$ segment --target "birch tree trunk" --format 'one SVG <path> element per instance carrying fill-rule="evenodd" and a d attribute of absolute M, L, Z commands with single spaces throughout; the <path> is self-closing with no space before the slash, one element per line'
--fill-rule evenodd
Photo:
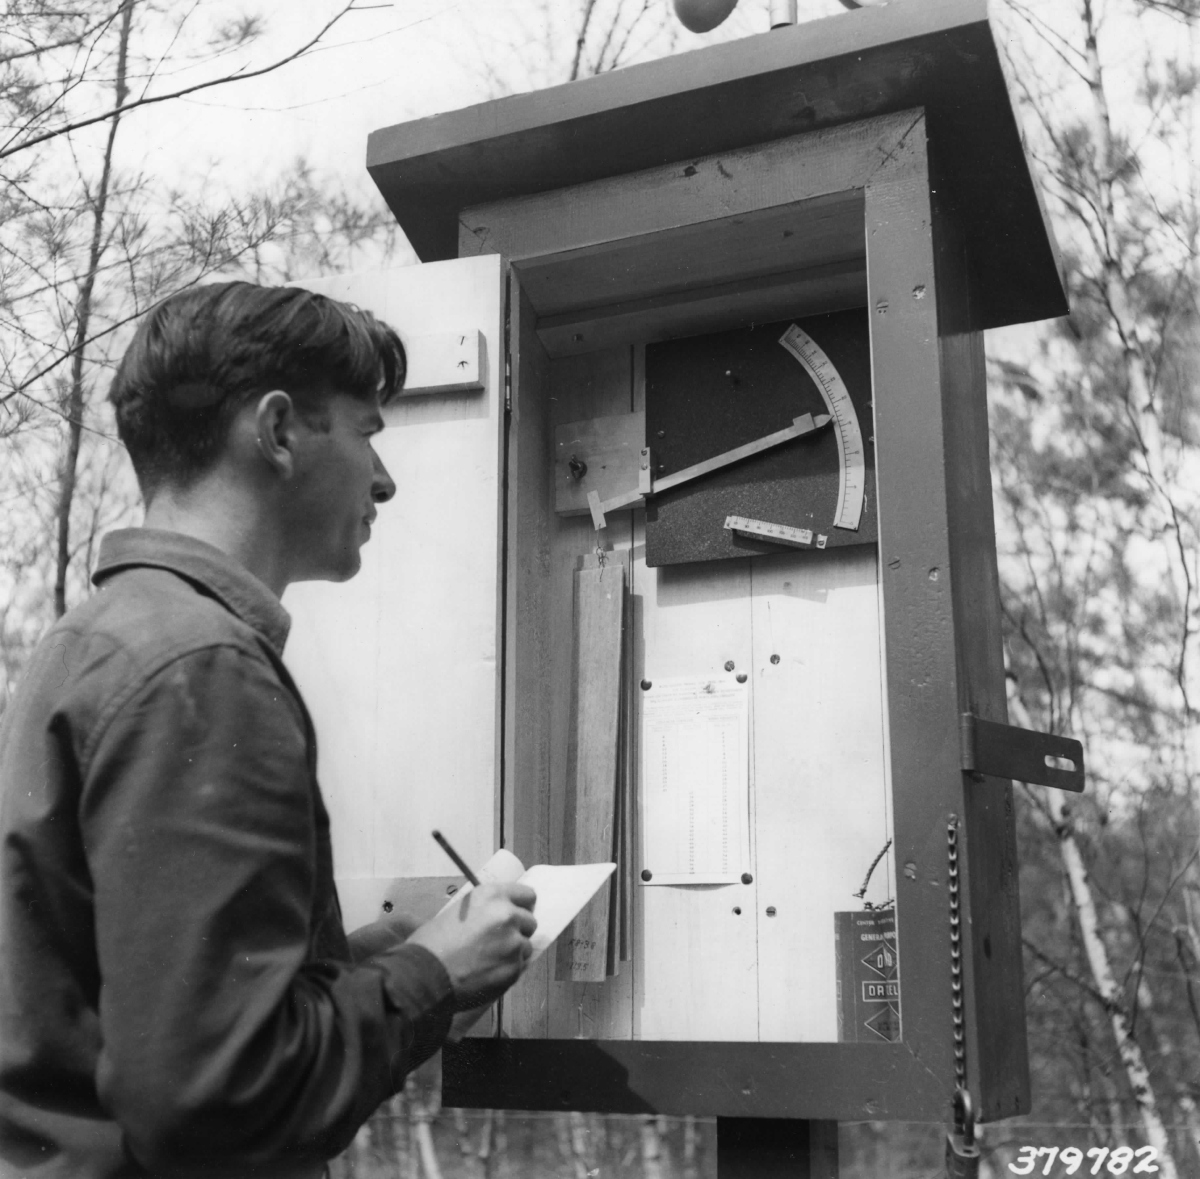
<path fill-rule="evenodd" d="M 440 1056 L 436 1056 L 408 1075 L 406 1080 L 405 1097 L 408 1106 L 411 1136 L 416 1145 L 416 1152 L 419 1158 L 424 1179 L 443 1179 L 432 1133 L 432 1123 L 440 1111 Z"/>
<path fill-rule="evenodd" d="M 1126 415 L 1136 441 L 1141 474 L 1163 514 L 1164 525 L 1174 542 L 1169 568 L 1181 614 L 1181 631 L 1175 676 L 1187 720 L 1194 715 L 1189 692 L 1188 656 L 1192 638 L 1191 623 L 1195 590 L 1187 560 L 1188 542 L 1184 532 L 1185 520 L 1170 468 L 1170 459 L 1147 359 L 1147 349 L 1123 260 L 1124 245 L 1116 210 L 1115 181 L 1123 163 L 1115 147 L 1110 109 L 1099 55 L 1097 23 L 1093 0 L 1082 0 L 1081 13 L 1085 28 L 1086 81 L 1091 96 L 1095 170 L 1099 198 L 1094 207 L 1099 224 L 1106 301 L 1121 347 L 1127 384 Z"/>
<path fill-rule="evenodd" d="M 661 1138 L 659 1134 L 657 1119 L 651 1115 L 641 1117 L 641 1150 L 643 1179 L 667 1179 L 663 1165 Z"/>
<path fill-rule="evenodd" d="M 1184 1133 L 1190 1148 L 1180 1152 L 1193 1156 L 1193 1160 L 1200 1174 L 1200 1109 L 1185 1084 L 1176 1084 L 1175 1103 L 1183 1119 Z M 1155 1014 L 1154 996 L 1144 973 L 1138 985 L 1138 1001 L 1143 1019 L 1150 1023 L 1154 1022 Z M 1172 1060 L 1176 1054 L 1170 1038 L 1159 1029 L 1152 1032 L 1159 1055 L 1165 1060 Z"/>
<path fill-rule="evenodd" d="M 71 559 L 70 530 L 85 409 L 84 369 L 96 281 L 106 245 L 106 216 L 112 172 L 115 141 L 121 117 L 116 113 L 110 120 L 99 180 L 95 193 L 91 194 L 92 232 L 87 265 L 76 299 L 74 311 L 75 329 L 73 338 L 70 382 L 65 414 L 67 430 L 65 451 L 59 474 L 59 492 L 56 510 L 57 542 L 54 594 L 55 617 L 61 617 L 66 611 L 66 582 Z M 116 109 L 122 108 L 127 96 L 127 69 L 134 0 L 121 0 L 120 9 L 121 16 L 115 85 Z"/>
<path fill-rule="evenodd" d="M 1063 792 L 1047 788 L 1046 795 L 1088 963 L 1096 989 L 1106 1008 L 1120 1059 L 1136 1103 L 1148 1144 L 1157 1150 L 1161 1179 L 1179 1179 L 1172 1144 L 1165 1128 L 1142 1051 L 1134 1035 L 1103 937 L 1087 868 L 1075 836 Z M 1033 728 L 1031 718 L 1018 697 L 1009 699 L 1010 710 L 1020 727 Z"/>
<path fill-rule="evenodd" d="M 698 1179 L 697 1152 L 698 1135 L 695 1116 L 687 1115 L 684 1119 L 683 1131 L 684 1135 L 682 1169 L 682 1179 Z"/>

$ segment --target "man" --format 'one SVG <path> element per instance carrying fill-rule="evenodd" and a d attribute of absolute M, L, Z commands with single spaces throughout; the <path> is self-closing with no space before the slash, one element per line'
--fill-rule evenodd
<path fill-rule="evenodd" d="M 94 576 L 99 592 L 56 624 L 40 645 L 0 726 L 0 1172 L 21 1176 L 316 1176 L 412 1068 L 440 1047 L 453 1012 L 492 999 L 514 982 L 531 950 L 533 892 L 521 885 L 482 887 L 410 935 L 378 925 L 347 941 L 334 892 L 328 821 L 317 784 L 312 723 L 280 658 L 289 623 L 278 599 L 291 581 L 352 578 L 377 509 L 396 491 L 370 440 L 382 428 L 381 407 L 403 384 L 406 357 L 398 337 L 369 315 L 309 292 L 232 283 L 199 288 L 171 298 L 148 314 L 119 368 L 110 396 L 146 502 L 145 527 L 107 535 Z"/>

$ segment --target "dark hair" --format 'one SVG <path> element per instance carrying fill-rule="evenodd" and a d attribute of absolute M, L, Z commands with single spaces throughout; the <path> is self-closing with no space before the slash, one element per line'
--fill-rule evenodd
<path fill-rule="evenodd" d="M 118 434 L 128 451 L 145 495 L 165 482 L 185 485 L 213 464 L 222 449 L 232 420 L 249 400 L 275 388 L 288 392 L 304 415 L 319 411 L 330 393 L 346 393 L 365 400 L 377 393 L 384 404 L 404 385 L 406 353 L 395 331 L 358 308 L 297 287 L 263 287 L 242 281 L 194 287 L 165 299 L 145 316 L 118 368 L 108 396 L 116 411 Z"/>

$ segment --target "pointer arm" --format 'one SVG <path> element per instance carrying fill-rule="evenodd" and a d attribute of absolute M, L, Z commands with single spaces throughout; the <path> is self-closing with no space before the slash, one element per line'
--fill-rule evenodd
<path fill-rule="evenodd" d="M 830 415 L 807 413 L 796 418 L 790 426 L 712 457 L 697 464 L 652 481 L 648 494 L 656 494 L 711 473 L 731 464 L 827 426 L 831 420 Z M 598 492 L 592 491 L 587 498 L 595 529 L 606 527 L 605 513 L 642 502 L 647 492 L 642 488 L 623 493 L 604 501 L 600 500 Z"/>
<path fill-rule="evenodd" d="M 659 479 L 652 480 L 652 493 L 656 494 L 715 471 L 733 463 L 819 429 L 829 424 L 832 418 L 827 414 L 814 415 L 807 413 L 796 418 L 791 426 L 725 452 Z"/>

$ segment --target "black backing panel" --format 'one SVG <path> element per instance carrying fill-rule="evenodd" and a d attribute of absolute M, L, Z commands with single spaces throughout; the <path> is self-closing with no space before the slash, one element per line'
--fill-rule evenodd
<path fill-rule="evenodd" d="M 812 530 L 827 537 L 826 548 L 877 541 L 868 315 L 863 308 L 646 345 L 646 434 L 656 477 L 664 476 L 786 427 L 800 414 L 827 412 L 816 382 L 778 341 L 790 324 L 797 323 L 826 353 L 850 392 L 863 437 L 867 472 L 864 509 L 857 532 L 834 527 L 839 483 L 838 442 L 832 425 L 817 434 L 796 439 L 658 495 L 646 507 L 646 559 L 649 567 L 778 552 L 782 546 L 751 540 L 724 528 L 726 516 L 735 515 Z"/>

